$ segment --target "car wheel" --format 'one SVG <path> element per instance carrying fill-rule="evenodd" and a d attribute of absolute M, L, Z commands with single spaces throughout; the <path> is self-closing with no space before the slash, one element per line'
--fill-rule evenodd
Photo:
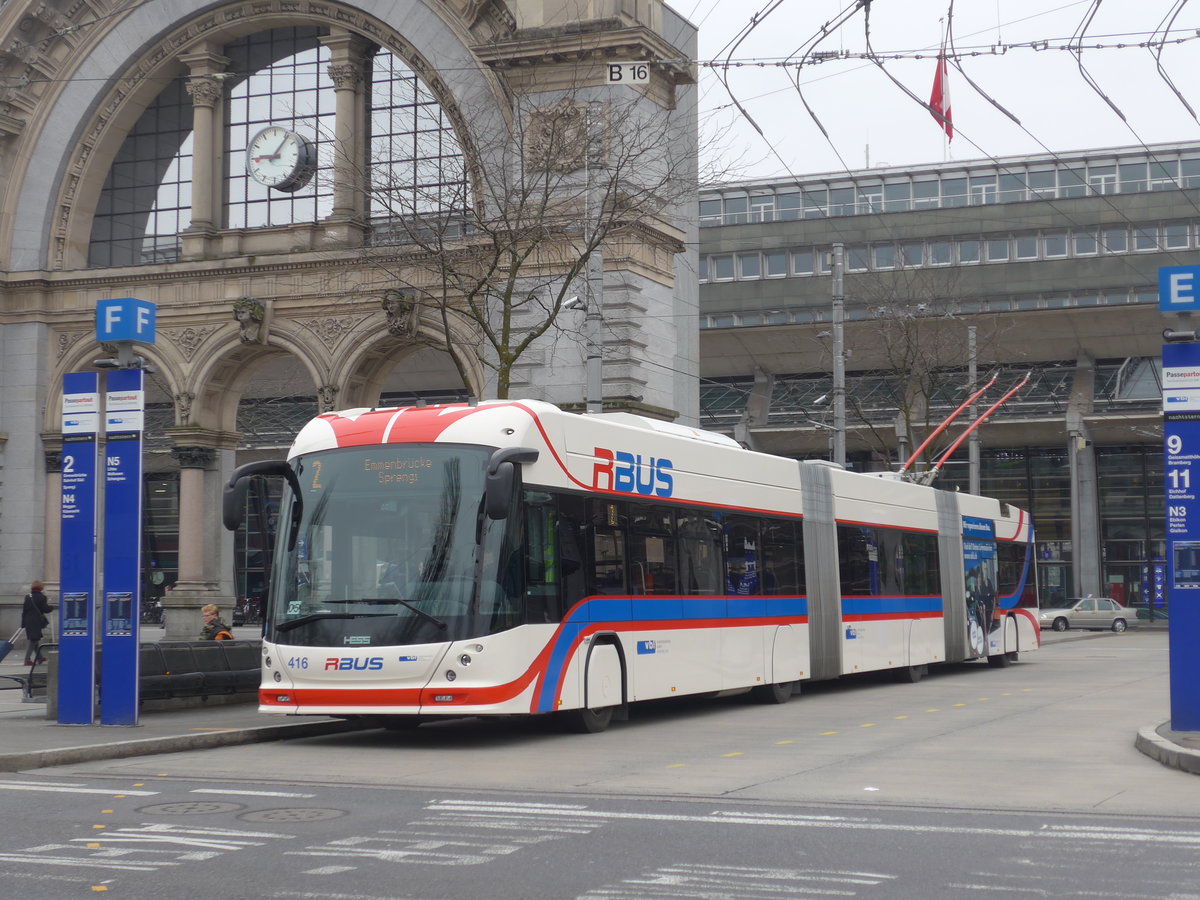
<path fill-rule="evenodd" d="M 1111 628 L 1113 632 L 1121 633 L 1127 631 L 1127 622 L 1123 619 L 1117 619 L 1112 622 Z"/>
<path fill-rule="evenodd" d="M 1068 630 L 1069 626 L 1067 619 L 1060 617 L 1055 619 L 1052 627 L 1055 632 L 1063 632 Z"/>

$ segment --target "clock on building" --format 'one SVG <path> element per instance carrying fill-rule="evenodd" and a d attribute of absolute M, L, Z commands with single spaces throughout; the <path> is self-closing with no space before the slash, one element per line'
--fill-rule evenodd
<path fill-rule="evenodd" d="M 311 180 L 316 168 L 316 155 L 312 144 L 296 133 L 281 126 L 271 125 L 260 130 L 251 139 L 247 147 L 246 168 L 250 177 L 264 186 L 285 192 L 293 192 L 303 187 Z"/>

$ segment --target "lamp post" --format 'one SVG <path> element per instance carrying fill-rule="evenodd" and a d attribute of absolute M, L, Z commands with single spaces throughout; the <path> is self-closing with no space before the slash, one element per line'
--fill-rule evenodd
<path fill-rule="evenodd" d="M 833 387 L 832 391 L 833 429 L 833 462 L 844 467 L 846 463 L 845 355 L 844 338 L 844 287 L 843 282 L 844 260 L 844 244 L 834 243 L 831 262 L 832 284 Z"/>

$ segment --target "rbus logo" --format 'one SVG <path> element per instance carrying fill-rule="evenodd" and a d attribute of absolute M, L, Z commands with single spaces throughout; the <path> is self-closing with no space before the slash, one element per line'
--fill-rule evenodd
<path fill-rule="evenodd" d="M 374 657 L 361 659 L 353 658 L 336 658 L 332 657 L 325 660 L 325 670 L 349 671 L 353 670 L 360 671 L 378 671 L 383 669 L 383 657 Z"/>
<path fill-rule="evenodd" d="M 673 468 L 672 460 L 636 455 L 622 451 L 614 451 L 596 447 L 594 453 L 597 460 L 594 466 L 592 487 L 597 490 L 606 490 L 664 497 L 671 497 L 673 490 L 673 478 L 670 472 Z"/>

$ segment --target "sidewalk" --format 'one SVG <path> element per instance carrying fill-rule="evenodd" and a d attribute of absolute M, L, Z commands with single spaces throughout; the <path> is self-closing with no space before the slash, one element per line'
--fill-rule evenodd
<path fill-rule="evenodd" d="M 255 703 L 247 703 L 142 713 L 139 726 L 63 726 L 45 718 L 45 701 L 23 703 L 20 690 L 0 690 L 0 772 L 21 770 L 99 760 L 298 738 L 361 729 L 361 724 L 334 719 L 305 717 L 294 720 L 259 714 Z M 1162 765 L 1200 775 L 1200 732 L 1173 732 L 1167 723 L 1141 727 L 1135 737 L 1136 748 Z M 1071 632 L 1062 635 L 1043 631 L 1043 643 L 1110 638 L 1109 632 Z M 0 674 L 22 674 L 29 671 L 22 664 L 24 645 L 19 645 L 0 666 Z M 261 635 L 256 625 L 234 629 L 238 639 L 256 639 Z M 148 627 L 142 638 L 152 639 L 157 629 Z"/>
<path fill-rule="evenodd" d="M 260 714 L 254 702 L 141 713 L 138 726 L 69 725 L 60 725 L 46 718 L 45 697 L 24 703 L 21 690 L 12 682 L 0 678 L 0 773 L 91 761 L 272 741 L 361 729 L 360 724 L 337 719 L 310 717 L 291 719 Z M 23 664 L 24 642 L 20 641 L 0 666 L 0 675 L 26 675 L 30 669 Z M 259 626 L 240 626 L 234 629 L 236 639 L 256 640 L 262 635 Z M 142 640 L 156 640 L 163 631 L 155 626 L 142 626 Z"/>

